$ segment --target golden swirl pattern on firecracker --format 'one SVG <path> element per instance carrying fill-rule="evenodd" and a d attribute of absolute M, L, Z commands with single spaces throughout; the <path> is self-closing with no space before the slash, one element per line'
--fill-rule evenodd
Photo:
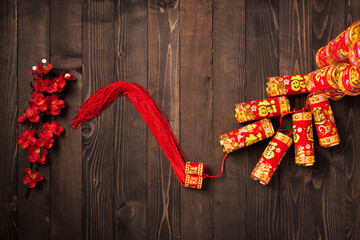
<path fill-rule="evenodd" d="M 349 70 L 349 76 L 350 84 L 355 88 L 360 88 L 360 84 L 359 69 L 355 66 L 351 66 L 351 68 Z"/>
<path fill-rule="evenodd" d="M 312 113 L 310 112 L 302 112 L 298 113 L 294 113 L 292 116 L 292 118 L 293 122 L 298 121 L 311 121 L 312 119 Z"/>
<path fill-rule="evenodd" d="M 345 69 L 349 64 L 345 63 L 336 65 L 335 66 L 332 72 L 332 78 L 335 83 L 338 84 L 339 82 L 340 75 L 341 71 Z"/>
<path fill-rule="evenodd" d="M 350 39 L 351 43 L 353 43 L 359 39 L 360 39 L 360 21 L 359 21 L 355 23 L 351 26 L 350 33 Z"/>
<path fill-rule="evenodd" d="M 344 85 L 343 86 L 343 81 L 347 82 L 346 81 L 347 77 L 345 69 L 344 71 L 341 71 L 339 75 L 339 80 L 338 85 L 342 92 L 346 94 L 347 95 L 352 95 L 352 93 L 346 89 Z"/>
<path fill-rule="evenodd" d="M 319 138 L 319 142 L 320 146 L 325 147 L 331 147 L 339 144 L 340 142 L 340 140 L 338 134 L 335 134 L 335 135 L 328 137 L 323 138 Z"/>
<path fill-rule="evenodd" d="M 290 104 L 288 98 L 284 96 L 283 96 L 279 98 L 280 109 L 280 113 L 282 114 L 286 113 L 290 111 Z"/>
<path fill-rule="evenodd" d="M 275 132 L 273 126 L 271 122 L 268 118 L 266 118 L 261 120 L 261 124 L 265 132 L 266 136 L 266 138 L 268 138 L 274 135 Z"/>
<path fill-rule="evenodd" d="M 339 89 L 339 88 L 336 83 L 333 76 L 334 76 L 334 74 L 335 66 L 330 66 L 327 71 L 326 74 L 326 79 L 328 83 L 334 90 Z"/>
<path fill-rule="evenodd" d="M 324 67 L 315 71 L 314 72 L 315 79 L 318 83 L 321 79 L 322 78 L 326 76 L 326 73 L 328 69 L 331 66 L 326 66 L 328 67 Z"/>
<path fill-rule="evenodd" d="M 290 147 L 293 141 L 292 138 L 280 132 L 277 132 L 275 136 L 273 137 L 276 139 L 282 142 Z"/>
<path fill-rule="evenodd" d="M 184 186 L 184 187 L 193 188 L 201 189 L 203 180 L 203 178 L 202 176 L 192 175 L 186 175 Z"/>
<path fill-rule="evenodd" d="M 185 169 L 185 174 L 188 175 L 196 175 L 201 176 L 203 175 L 203 171 L 204 167 L 202 163 L 198 163 L 186 162 Z M 194 164 L 198 166 L 194 166 L 191 164 Z"/>

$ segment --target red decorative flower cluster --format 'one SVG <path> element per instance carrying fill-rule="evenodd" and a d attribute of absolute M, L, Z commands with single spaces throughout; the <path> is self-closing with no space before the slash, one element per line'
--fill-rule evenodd
<path fill-rule="evenodd" d="M 22 182 L 29 187 L 34 188 L 37 182 L 43 180 L 43 176 L 37 171 L 38 164 L 45 164 L 47 161 L 46 157 L 49 149 L 53 147 L 55 136 L 59 136 L 65 129 L 52 119 L 61 113 L 61 109 L 65 108 L 65 102 L 61 99 L 60 99 L 58 94 L 62 92 L 66 84 L 66 81 L 73 81 L 75 80 L 70 73 L 63 71 L 60 76 L 54 76 L 51 80 L 48 76 L 53 66 L 50 64 L 46 65 L 46 60 L 43 59 L 41 64 L 39 61 L 37 68 L 35 65 L 30 71 L 30 73 L 33 77 L 33 81 L 31 84 L 33 92 L 32 97 L 29 101 L 29 108 L 24 110 L 24 114 L 17 119 L 18 123 L 24 123 L 31 124 L 31 130 L 24 130 L 18 138 L 18 144 L 24 149 L 28 151 L 28 160 L 30 163 L 32 169 L 29 168 L 25 169 L 25 175 Z M 38 129 L 41 124 L 42 129 Z M 40 123 L 36 125 L 33 123 Z"/>

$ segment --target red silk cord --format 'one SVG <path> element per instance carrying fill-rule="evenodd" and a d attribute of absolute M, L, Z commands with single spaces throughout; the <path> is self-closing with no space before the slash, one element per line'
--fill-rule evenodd
<path fill-rule="evenodd" d="M 310 93 L 307 97 L 306 99 L 306 103 L 305 107 L 301 108 L 303 109 L 298 110 L 295 108 L 292 109 L 294 110 L 283 114 L 280 116 L 279 127 L 277 131 L 285 131 L 289 133 L 286 135 L 290 135 L 294 134 L 290 131 L 286 129 L 282 129 L 281 126 L 283 117 L 289 114 L 302 112 L 307 110 L 308 108 L 308 101 L 309 97 L 313 96 L 314 94 L 315 93 Z"/>

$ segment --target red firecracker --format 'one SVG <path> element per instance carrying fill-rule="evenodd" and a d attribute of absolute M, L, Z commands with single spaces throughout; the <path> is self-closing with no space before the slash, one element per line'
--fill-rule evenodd
<path fill-rule="evenodd" d="M 292 143 L 292 138 L 280 132 L 277 132 L 275 136 L 272 139 L 263 153 L 259 161 L 251 174 L 252 178 L 260 182 L 261 184 L 266 185 L 268 184 L 277 168 Z"/>
<path fill-rule="evenodd" d="M 293 95 L 300 94 L 309 93 L 309 90 L 306 88 L 305 81 L 307 78 L 308 74 L 299 74 L 295 75 L 291 75 L 283 76 L 271 77 L 267 78 L 266 89 L 267 93 L 269 97 L 273 97 L 285 95 Z"/>
<path fill-rule="evenodd" d="M 220 144 L 222 145 L 224 153 L 230 153 L 241 148 L 245 147 L 270 137 L 274 135 L 274 129 L 270 120 L 266 118 L 261 120 L 243 127 L 220 136 Z"/>
<path fill-rule="evenodd" d="M 319 94 L 309 98 L 309 103 L 311 111 L 312 112 L 316 130 L 318 135 L 319 141 L 320 146 L 325 147 L 331 147 L 339 144 L 340 142 L 337 129 L 334 118 L 330 103 L 326 95 L 322 94 Z"/>
<path fill-rule="evenodd" d="M 314 152 L 313 126 L 312 123 L 312 116 L 311 112 L 299 112 L 301 113 L 296 113 L 292 115 L 293 125 L 293 134 L 295 153 L 295 164 L 303 166 L 311 166 L 315 163 Z"/>
<path fill-rule="evenodd" d="M 187 175 L 186 174 L 185 179 L 184 187 L 200 189 L 202 188 L 202 185 L 204 177 L 196 175 Z"/>
<path fill-rule="evenodd" d="M 288 98 L 284 96 L 280 96 L 282 97 L 271 98 L 253 101 L 242 103 L 235 104 L 235 116 L 239 124 L 240 123 L 256 120 L 269 117 L 276 117 L 281 115 L 290 111 L 290 104 Z"/>
<path fill-rule="evenodd" d="M 337 83 L 338 79 L 334 78 L 339 70 L 341 70 L 342 69 L 338 67 L 341 66 L 346 66 L 344 65 L 330 65 L 332 66 L 327 66 L 317 70 L 310 73 L 308 78 L 306 81 L 306 85 L 308 89 L 312 92 L 318 93 L 322 93 L 324 94 L 333 100 L 338 100 L 342 98 L 345 94 L 340 88 Z"/>
<path fill-rule="evenodd" d="M 348 95 L 354 96 L 360 94 L 360 69 L 354 65 L 350 64 L 345 67 L 340 73 L 338 85 L 343 92 Z"/>
<path fill-rule="evenodd" d="M 360 67 L 360 40 L 357 41 L 351 45 L 349 52 L 349 62 L 352 64 L 357 65 L 355 66 Z"/>
<path fill-rule="evenodd" d="M 357 21 L 331 41 L 330 40 L 329 44 L 319 49 L 316 55 L 316 63 L 319 68 L 333 64 L 349 62 L 349 58 L 348 57 L 350 46 L 360 38 L 360 21 Z"/>

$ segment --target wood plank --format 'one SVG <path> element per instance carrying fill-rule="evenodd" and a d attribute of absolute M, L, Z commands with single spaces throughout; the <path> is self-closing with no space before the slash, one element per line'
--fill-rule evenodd
<path fill-rule="evenodd" d="M 24 109 L 28 107 L 28 102 L 31 98 L 31 90 L 28 83 L 33 79 L 28 73 L 32 66 L 37 65 L 37 61 L 41 61 L 44 58 L 49 59 L 49 1 L 45 0 L 39 1 L 18 1 L 18 95 L 18 116 L 23 115 Z M 50 230 L 49 205 L 49 164 L 40 166 L 38 170 L 44 177 L 45 181 L 38 184 L 39 188 L 31 190 L 28 200 L 25 196 L 28 187 L 23 184 L 22 179 L 24 175 L 24 169 L 30 166 L 27 158 L 28 152 L 18 147 L 18 239 L 48 239 Z M 24 129 L 29 129 L 28 125 L 23 124 L 18 126 L 18 134 L 21 134 Z M 36 5 L 36 11 L 33 10 Z"/>
<path fill-rule="evenodd" d="M 87 123 L 82 128 L 82 162 L 83 210 L 82 215 L 83 221 L 83 239 L 112 239 L 114 236 L 114 186 L 114 131 L 115 127 L 114 122 L 115 118 L 114 113 L 115 105 L 111 105 L 104 111 L 102 115 Z M 82 42 L 83 79 L 87 79 L 83 83 L 82 93 L 83 97 L 83 101 L 98 89 L 98 76 L 101 75 L 101 85 L 105 86 L 114 80 L 115 52 L 115 46 L 114 19 L 115 7 L 114 2 L 106 1 L 83 1 L 83 21 Z"/>
<path fill-rule="evenodd" d="M 76 111 L 82 100 L 81 93 L 82 78 L 81 77 L 81 58 L 82 46 L 81 37 L 82 1 L 77 1 L 65 2 L 60 0 L 50 1 L 50 9 L 51 13 L 50 20 L 50 61 L 57 70 L 65 70 L 71 72 L 77 80 L 74 82 L 68 82 L 63 92 L 66 107 L 56 119 L 65 130 L 61 136 L 56 138 L 54 147 L 48 152 L 51 159 L 50 175 L 51 179 L 50 184 L 50 218 L 51 220 L 50 233 L 50 239 L 81 239 L 82 235 L 82 210 L 81 200 L 82 196 L 81 185 L 81 131 L 72 132 L 68 127 L 71 123 Z"/>
<path fill-rule="evenodd" d="M 266 98 L 266 78 L 270 76 L 274 76 L 278 75 L 279 63 L 278 47 L 279 43 L 279 35 L 278 37 L 279 25 L 278 21 L 279 13 L 279 5 L 278 1 L 271 1 L 267 2 L 259 1 L 251 1 L 246 3 L 246 84 L 245 88 L 247 92 L 246 99 L 243 100 L 249 101 Z M 249 159 L 248 167 L 247 196 L 247 239 L 281 239 L 280 234 L 281 226 L 279 225 L 280 211 L 279 199 L 280 185 L 280 175 L 278 171 L 274 174 L 268 186 L 264 186 L 251 179 L 250 175 L 257 162 L 260 158 L 269 141 L 268 139 L 247 148 L 243 151 L 245 159 Z M 278 122 L 277 118 L 272 120 L 273 123 Z M 288 161 L 287 157 L 282 161 Z"/>
<path fill-rule="evenodd" d="M 244 90 L 246 85 L 245 68 L 245 11 L 245 1 L 231 1 L 215 0 L 213 8 L 213 45 L 214 51 L 213 58 L 214 64 L 213 68 L 214 80 L 214 100 L 213 105 L 214 111 L 213 140 L 214 166 L 208 166 L 210 171 L 216 175 L 221 171 L 221 160 L 225 157 L 218 140 L 220 135 L 233 130 L 239 128 L 234 117 L 234 103 L 243 102 L 246 94 Z M 219 178 L 212 180 L 214 185 L 214 222 L 214 239 L 246 239 L 246 200 L 247 182 L 249 178 L 249 174 L 248 169 L 249 159 L 244 158 L 241 150 L 231 154 L 226 161 L 224 175 Z"/>
<path fill-rule="evenodd" d="M 326 149 L 320 147 L 317 140 L 315 140 L 315 153 L 316 163 L 312 170 L 312 181 L 310 186 L 313 188 L 311 207 L 313 213 L 314 223 L 313 238 L 332 239 L 345 239 L 345 197 L 345 151 L 346 145 L 345 126 L 346 122 L 344 117 L 346 114 L 344 111 L 346 104 L 346 98 L 337 102 L 332 101 L 331 104 L 339 134 L 341 142 L 338 146 Z M 315 55 L 318 49 L 325 45 L 343 31 L 345 30 L 345 6 L 342 1 L 315 1 L 312 5 L 312 24 L 313 28 L 312 39 L 312 62 L 315 66 Z"/>
<path fill-rule="evenodd" d="M 2 34 L 0 38 L 0 61 L 1 65 L 0 70 L 0 100 L 1 104 L 0 113 L 0 131 L 2 136 L 0 140 L 0 144 L 2 151 L 2 156 L 0 162 L 0 169 L 3 169 L 0 179 L 0 236 L 4 239 L 17 239 L 17 150 L 17 126 L 16 122 L 17 118 L 17 34 L 17 1 L 13 0 L 9 0 L 0 2 L 0 30 Z"/>
<path fill-rule="evenodd" d="M 194 1 L 186 0 L 181 2 L 180 9 L 180 44 L 181 42 L 180 52 L 180 144 L 188 161 L 197 162 L 201 162 L 208 166 L 213 166 L 213 93 L 212 58 L 212 1 Z M 196 190 L 181 188 L 181 238 L 186 239 L 210 239 L 213 235 L 212 181 L 207 178 L 204 182 L 202 190 Z"/>
<path fill-rule="evenodd" d="M 180 1 L 148 0 L 148 44 L 149 48 L 148 57 L 148 87 L 149 91 L 154 98 L 162 107 L 168 118 L 172 120 L 171 125 L 176 137 L 179 137 L 179 77 L 179 17 Z M 148 132 L 148 206 L 148 237 L 151 239 L 180 239 L 180 197 L 179 184 L 176 176 L 173 171 L 169 162 L 158 145 L 151 132 Z"/>
<path fill-rule="evenodd" d="M 356 239 L 360 234 L 360 218 L 359 220 L 360 212 L 359 204 L 360 198 L 360 162 L 359 164 L 360 151 L 359 147 L 360 143 L 360 130 L 358 126 L 360 119 L 359 97 L 347 97 L 346 102 L 346 118 L 342 118 L 342 120 L 345 125 L 345 133 L 346 135 L 343 139 L 344 143 L 346 146 L 346 155 L 345 164 L 346 168 L 345 183 L 346 190 L 345 211 L 345 228 L 346 230 L 345 235 L 346 239 Z M 349 26 L 360 19 L 360 1 L 348 1 L 346 8 L 346 26 Z"/>
<path fill-rule="evenodd" d="M 147 231 L 147 186 L 146 182 L 147 176 L 146 158 L 147 146 L 147 128 L 142 119 L 133 106 L 123 98 L 116 101 L 114 114 L 115 124 L 114 128 L 115 136 L 115 161 L 114 220 L 114 239 L 146 239 Z M 147 81 L 147 1 L 115 1 L 115 2 L 115 41 L 116 61 L 115 78 L 123 81 L 134 82 L 146 87 Z"/>
<path fill-rule="evenodd" d="M 292 145 L 289 150 L 286 158 L 282 162 L 279 170 L 281 187 L 282 190 L 280 196 L 281 214 L 282 238 L 287 239 L 311 239 L 313 234 L 313 229 L 314 221 L 313 212 L 310 206 L 313 204 L 311 183 L 312 177 L 312 167 L 299 167 L 295 165 L 294 154 L 294 145 Z M 279 22 L 279 44 L 281 44 L 281 48 L 279 48 L 279 76 L 303 73 L 307 73 L 312 71 L 312 63 L 313 59 L 311 45 L 312 28 L 311 15 L 311 1 L 280 1 Z M 294 106 L 299 109 L 306 105 L 306 95 L 297 95 L 289 98 Z M 291 115 L 286 118 L 286 129 L 292 130 Z"/>

